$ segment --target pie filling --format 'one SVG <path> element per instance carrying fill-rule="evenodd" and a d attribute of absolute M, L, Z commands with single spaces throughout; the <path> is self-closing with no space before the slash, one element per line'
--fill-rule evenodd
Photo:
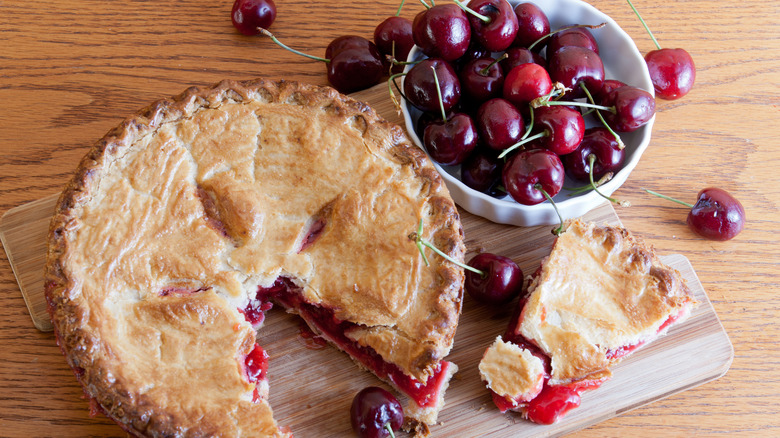
<path fill-rule="evenodd" d="M 569 411 L 579 406 L 581 400 L 580 396 L 583 391 L 596 389 L 609 378 L 582 380 L 565 385 L 548 385 L 551 368 L 551 359 L 530 340 L 516 332 L 513 328 L 519 327 L 522 311 L 517 311 L 507 331 L 503 336 L 504 340 L 529 350 L 533 354 L 542 360 L 545 370 L 544 382 L 541 392 L 529 401 L 521 400 L 522 396 L 515 399 L 509 399 L 490 390 L 494 403 L 502 413 L 511 410 L 525 413 L 528 419 L 538 424 L 552 424 Z M 648 339 L 634 344 L 607 351 L 606 355 L 607 359 L 617 359 L 628 355 L 652 340 Z M 660 334 L 676 321 L 682 318 L 687 313 L 687 309 L 683 309 L 676 314 L 669 317 L 658 329 L 656 333 Z M 518 305 L 517 310 L 522 309 L 525 305 L 526 300 L 522 300 Z"/>
<path fill-rule="evenodd" d="M 439 397 L 439 391 L 446 382 L 450 362 L 442 361 L 427 382 L 423 383 L 405 374 L 397 365 L 387 362 L 370 347 L 361 346 L 345 334 L 359 326 L 355 323 L 340 320 L 335 317 L 333 311 L 328 308 L 308 303 L 303 299 L 300 288 L 288 277 L 280 277 L 275 280 L 274 284 L 268 287 L 259 287 L 256 297 L 247 308 L 241 311 L 250 323 L 262 322 L 264 312 L 268 310 L 276 303 L 288 309 L 293 309 L 306 321 L 311 324 L 330 341 L 380 378 L 391 383 L 400 391 L 404 393 L 420 407 L 432 407 L 436 405 Z"/>

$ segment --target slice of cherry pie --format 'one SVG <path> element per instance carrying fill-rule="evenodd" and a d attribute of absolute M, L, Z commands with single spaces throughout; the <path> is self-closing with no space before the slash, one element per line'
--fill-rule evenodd
<path fill-rule="evenodd" d="M 463 271 L 440 257 L 427 267 L 407 235 L 423 220 L 427 238 L 455 259 L 463 260 L 464 246 L 459 215 L 439 175 L 421 150 L 413 146 L 400 128 L 379 118 L 371 108 L 331 89 L 295 83 L 258 80 L 244 83 L 226 81 L 208 89 L 193 88 L 174 98 L 157 102 L 106 135 L 87 155 L 61 197 L 51 227 L 47 258 L 46 293 L 58 341 L 89 398 L 128 432 L 140 436 L 283 436 L 289 433 L 277 426 L 267 402 L 269 355 L 254 340 L 266 312 L 275 303 L 299 315 L 316 332 L 408 397 L 409 426 L 422 430 L 436 421 L 449 380 L 458 367 L 444 359 L 451 349 L 461 307 Z"/>
<path fill-rule="evenodd" d="M 510 410 L 521 412 L 526 418 L 537 423 L 550 424 L 570 409 L 579 406 L 581 392 L 597 388 L 611 376 L 611 367 L 632 352 L 666 332 L 671 325 L 685 318 L 695 303 L 691 292 L 678 272 L 662 263 L 651 248 L 623 228 L 597 225 L 576 220 L 568 223 L 565 232 L 558 237 L 551 252 L 531 280 L 526 297 L 521 300 L 506 332 L 487 349 L 479 366 L 481 377 L 491 391 L 496 405 L 503 412 Z"/>

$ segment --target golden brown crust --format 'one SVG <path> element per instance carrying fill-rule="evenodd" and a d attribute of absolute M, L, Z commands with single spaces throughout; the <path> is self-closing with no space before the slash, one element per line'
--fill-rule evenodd
<path fill-rule="evenodd" d="M 569 223 L 566 230 L 557 240 L 550 255 L 544 262 L 539 274 L 529 286 L 529 299 L 523 310 L 519 333 L 540 347 L 552 360 L 551 384 L 560 384 L 587 379 L 600 379 L 609 376 L 609 368 L 621 358 L 609 353 L 653 339 L 667 320 L 687 311 L 694 301 L 692 294 L 679 272 L 663 264 L 652 248 L 623 228 L 590 223 L 574 220 Z"/>
<path fill-rule="evenodd" d="M 60 198 L 51 224 L 46 269 L 46 294 L 58 340 L 70 365 L 74 368 L 88 396 L 95 398 L 109 416 L 131 432 L 146 436 L 208 435 L 215 430 L 234 430 L 225 435 L 241 435 L 241 428 L 262 426 L 279 434 L 266 403 L 243 402 L 220 414 L 198 413 L 205 420 L 194 426 L 185 418 L 194 413 L 155 404 L 157 399 L 115 365 L 134 351 L 125 338 L 143 315 L 156 315 L 155 321 L 180 313 L 176 323 L 154 328 L 145 338 L 159 340 L 161 333 L 211 314 L 209 326 L 226 330 L 196 330 L 189 335 L 208 343 L 218 339 L 233 345 L 239 356 L 250 350 L 252 331 L 236 310 L 258 284 L 267 284 L 279 274 L 288 275 L 303 283 L 306 299 L 333 307 L 339 317 L 361 324 L 366 330 L 352 335 L 359 344 L 367 345 L 414 377 L 425 379 L 450 350 L 461 307 L 463 272 L 448 262 L 436 261 L 430 269 L 422 270 L 414 245 L 400 239 L 370 244 L 376 256 L 412 262 L 413 283 L 389 292 L 377 282 L 376 268 L 393 264 L 374 261 L 361 270 L 359 280 L 335 277 L 333 270 L 315 263 L 335 252 L 351 264 L 361 263 L 356 250 L 373 234 L 362 226 L 397 209 L 417 206 L 406 217 L 384 226 L 407 235 L 419 219 L 425 219 L 426 236 L 454 258 L 462 260 L 465 251 L 459 216 L 441 179 L 423 152 L 410 143 L 400 128 L 381 119 L 370 107 L 329 89 L 291 82 L 271 82 L 260 79 L 246 82 L 225 81 L 206 89 L 191 88 L 178 96 L 156 102 L 108 133 L 85 157 Z M 247 164 L 245 146 L 258 148 L 264 134 L 278 125 L 266 124 L 249 138 L 231 122 L 237 119 L 254 125 L 263 117 L 276 117 L 281 106 L 326 119 L 315 128 L 301 129 L 287 139 L 308 148 L 303 154 L 317 153 L 313 146 L 333 145 L 330 136 L 346 132 L 369 152 L 354 165 L 367 165 L 362 175 L 368 192 L 358 187 L 336 190 L 326 206 L 317 200 L 298 198 L 307 218 L 328 212 L 328 227 L 303 257 L 289 249 L 300 244 L 300 230 L 275 227 L 282 236 L 288 229 L 291 238 L 279 241 L 288 251 L 257 249 L 269 217 L 258 213 L 263 207 L 283 205 L 254 195 L 252 182 L 269 175 L 275 162 L 257 156 Z M 147 307 L 165 289 L 195 291 L 178 311 Z M 240 399 L 251 388 L 237 379 L 226 397 Z M 343 301 L 344 283 L 363 287 L 352 303 Z M 140 248 L 144 262 L 126 257 L 129 247 Z M 127 236 L 154 237 L 140 246 Z M 214 145 L 215 131 L 231 140 Z M 395 276 L 410 269 L 396 266 L 387 274 Z M 327 186 L 316 186 L 311 192 L 327 193 Z M 346 174 L 360 172 L 345 162 Z M 315 168 L 304 163 L 303 175 Z M 117 210 L 102 214 L 107 205 Z M 367 199 L 372 190 L 380 194 Z M 277 105 L 266 112 L 264 105 Z M 160 220 L 160 212 L 171 213 Z"/>

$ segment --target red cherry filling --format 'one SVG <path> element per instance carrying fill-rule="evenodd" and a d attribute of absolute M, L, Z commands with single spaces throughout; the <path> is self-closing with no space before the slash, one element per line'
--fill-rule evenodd
<path fill-rule="evenodd" d="M 305 302 L 301 294 L 301 288 L 293 283 L 291 279 L 279 276 L 271 287 L 259 287 L 257 295 L 257 301 L 268 303 L 272 301 L 279 304 L 288 309 L 293 309 L 328 339 L 360 363 L 374 372 L 378 377 L 391 383 L 422 407 L 434 406 L 438 399 L 438 393 L 448 374 L 449 362 L 441 362 L 441 365 L 425 383 L 420 382 L 405 374 L 395 365 L 384 361 L 379 354 L 369 347 L 360 346 L 345 334 L 359 326 L 354 323 L 340 320 L 335 317 L 332 310 Z"/>
<path fill-rule="evenodd" d="M 267 375 L 268 363 L 269 357 L 267 353 L 259 344 L 255 344 L 254 348 L 246 357 L 244 370 L 247 380 L 252 384 L 265 379 Z"/>
<path fill-rule="evenodd" d="M 311 224 L 309 230 L 304 238 L 300 248 L 298 252 L 302 252 L 313 244 L 323 231 L 326 225 L 326 221 L 322 218 L 318 218 Z"/>

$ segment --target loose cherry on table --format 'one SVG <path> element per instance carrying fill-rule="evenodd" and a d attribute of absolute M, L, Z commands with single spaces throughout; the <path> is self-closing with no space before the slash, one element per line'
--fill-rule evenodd
<path fill-rule="evenodd" d="M 631 1 L 627 1 L 648 33 L 657 49 L 649 52 L 644 56 L 657 96 L 669 100 L 677 99 L 687 94 L 692 88 L 694 84 L 696 71 L 693 59 L 688 52 L 680 48 L 674 49 L 662 48 Z"/>
<path fill-rule="evenodd" d="M 413 20 L 413 38 L 415 43 L 426 56 L 439 58 L 449 61 L 454 61 L 465 54 L 471 39 L 471 27 L 465 12 L 455 4 L 439 4 L 420 12 Z"/>
<path fill-rule="evenodd" d="M 352 427 L 360 438 L 381 438 L 394 436 L 394 430 L 399 430 L 403 423 L 403 410 L 399 402 L 392 394 L 380 387 L 366 387 L 355 395 L 351 406 L 350 415 Z"/>
<path fill-rule="evenodd" d="M 522 291 L 523 281 L 523 275 L 522 271 L 515 262 L 508 258 L 490 253 L 482 253 L 474 257 L 466 264 L 454 259 L 443 252 L 430 242 L 423 238 L 423 221 L 421 220 L 416 232 L 410 234 L 409 238 L 414 241 L 427 267 L 429 262 L 425 253 L 425 247 L 429 248 L 440 256 L 462 268 L 466 271 L 465 288 L 471 297 L 483 303 L 492 304 L 498 304 L 510 301 Z"/>
<path fill-rule="evenodd" d="M 235 0 L 232 8 L 231 15 L 232 23 L 237 30 L 246 36 L 256 35 L 260 33 L 259 28 L 269 28 L 276 18 L 277 10 L 273 0 Z"/>
<path fill-rule="evenodd" d="M 471 24 L 472 37 L 489 51 L 498 52 L 505 50 L 513 43 L 519 28 L 518 19 L 511 5 L 505 0 L 471 0 L 467 6 L 459 0 L 454 0 L 456 4 L 465 10 L 468 14 L 468 18 Z"/>
<path fill-rule="evenodd" d="M 702 189 L 698 194 L 697 201 L 694 205 L 645 189 L 645 191 L 656 196 L 684 205 L 690 208 L 687 218 L 687 223 L 690 229 L 700 236 L 710 240 L 723 241 L 730 240 L 740 233 L 744 227 L 746 219 L 744 209 L 741 203 L 725 190 L 713 187 Z"/>
<path fill-rule="evenodd" d="M 359 36 L 350 35 L 338 37 L 331 42 L 326 49 L 325 58 L 310 55 L 291 48 L 283 44 L 268 30 L 261 28 L 260 32 L 269 37 L 279 46 L 296 54 L 312 59 L 325 62 L 327 66 L 327 76 L 330 84 L 340 92 L 345 94 L 365 89 L 377 84 L 384 74 L 384 69 L 381 55 L 373 42 Z"/>
<path fill-rule="evenodd" d="M 514 10 L 518 18 L 519 28 L 512 46 L 521 47 L 528 47 L 550 33 L 551 28 L 548 17 L 539 7 L 532 3 L 528 2 L 518 4 Z M 539 48 L 544 47 L 544 41 L 538 44 Z"/>

